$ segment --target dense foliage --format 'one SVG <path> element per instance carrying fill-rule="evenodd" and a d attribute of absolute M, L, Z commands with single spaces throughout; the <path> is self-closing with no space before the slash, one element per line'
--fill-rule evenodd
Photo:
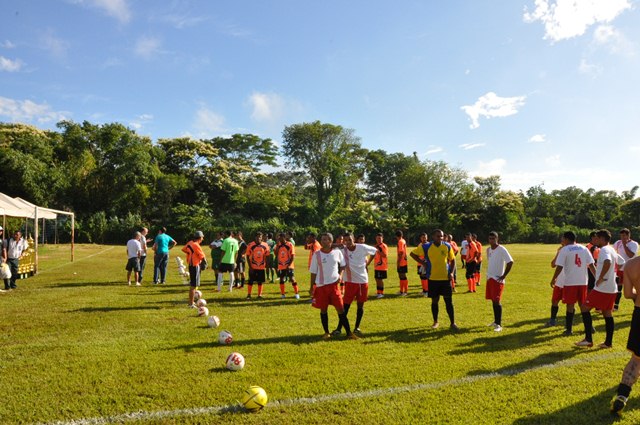
<path fill-rule="evenodd" d="M 460 238 L 467 230 L 483 235 L 494 229 L 502 233 L 505 240 L 513 242 L 556 242 L 560 232 L 569 229 L 577 231 L 583 241 L 590 230 L 605 227 L 615 230 L 623 226 L 640 230 L 640 198 L 636 198 L 637 186 L 625 192 L 585 190 L 575 187 L 547 192 L 541 185 L 519 193 L 501 189 L 499 176 L 471 178 L 466 171 L 441 161 L 421 160 L 416 156 L 364 148 L 353 130 L 320 122 L 295 124 L 285 127 L 280 150 L 272 140 L 247 133 L 210 139 L 174 138 L 155 142 L 118 123 L 100 125 L 63 121 L 58 124 L 59 131 L 45 131 L 23 124 L 0 124 L 0 191 L 49 207 L 74 211 L 78 219 L 78 240 L 93 242 L 122 242 L 132 229 L 143 224 L 169 227 L 174 237 L 183 239 L 195 229 L 202 229 L 209 234 L 224 228 L 240 228 L 248 235 L 257 230 L 273 231 L 291 229 L 301 237 L 306 231 L 324 229 L 338 231 L 350 229 L 372 236 L 377 230 L 390 234 L 396 229 L 404 229 L 413 243 L 419 232 L 440 227 Z M 278 154 L 285 168 L 278 168 Z"/>

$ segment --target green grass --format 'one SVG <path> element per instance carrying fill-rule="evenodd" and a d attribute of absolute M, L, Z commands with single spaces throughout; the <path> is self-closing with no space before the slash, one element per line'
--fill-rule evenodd
<path fill-rule="evenodd" d="M 368 301 L 361 328 L 366 336 L 360 342 L 337 339 L 323 343 L 318 311 L 303 301 L 295 302 L 289 285 L 287 300 L 279 300 L 278 284 L 267 284 L 264 301 L 245 302 L 246 290 L 214 294 L 212 271 L 207 271 L 202 289 L 211 311 L 222 319 L 221 329 L 232 331 L 235 343 L 228 347 L 217 345 L 218 330 L 211 329 L 187 306 L 187 288 L 180 283 L 174 258 L 180 250 L 172 251 L 168 286 L 149 286 L 153 268 L 147 267 L 145 286 L 138 288 L 125 286 L 125 247 L 79 245 L 74 263 L 69 263 L 68 246 L 41 246 L 41 274 L 20 283 L 18 290 L 0 295 L 0 423 L 41 423 L 116 416 L 138 411 L 151 412 L 233 405 L 249 385 L 264 386 L 272 403 L 260 413 L 251 414 L 232 408 L 195 415 L 158 417 L 134 420 L 130 423 L 202 424 L 325 423 L 578 424 L 609 423 L 640 424 L 640 400 L 634 391 L 621 421 L 609 417 L 608 405 L 628 358 L 625 346 L 633 305 L 626 300 L 617 315 L 613 350 L 573 348 L 583 328 L 578 316 L 573 337 L 562 337 L 562 327 L 547 329 L 541 326 L 548 319 L 551 290 L 548 285 L 552 271 L 549 265 L 556 246 L 534 245 L 508 245 L 516 262 L 504 292 L 504 331 L 498 334 L 485 326 L 493 319 L 490 303 L 484 299 L 484 284 L 476 294 L 466 294 L 463 276 L 459 276 L 459 293 L 453 296 L 460 333 L 450 333 L 443 303 L 440 310 L 441 329 L 433 330 L 429 301 L 418 295 L 420 283 L 411 266 L 409 298 L 395 297 L 399 285 L 392 260 L 385 299 Z M 304 295 L 308 289 L 307 254 L 299 248 L 296 272 Z M 245 369 L 236 373 L 224 369 L 225 358 L 234 350 L 246 357 Z M 604 321 L 594 313 L 597 343 L 604 337 Z M 331 399 L 324 396 L 352 393 L 356 397 Z M 330 310 L 330 327 L 336 326 L 336 314 Z M 299 398 L 317 398 L 316 402 L 301 402 Z M 353 324 L 355 308 L 349 315 Z"/>

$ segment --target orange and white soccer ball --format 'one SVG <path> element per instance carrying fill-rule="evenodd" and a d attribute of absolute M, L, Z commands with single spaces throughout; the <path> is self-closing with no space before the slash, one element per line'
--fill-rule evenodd
<path fill-rule="evenodd" d="M 194 293 L 194 300 L 197 301 L 201 299 L 202 297 L 202 292 L 200 290 L 196 290 Z"/>
<path fill-rule="evenodd" d="M 207 307 L 203 306 L 198 308 L 198 316 L 208 316 L 209 314 L 209 310 Z"/>
<path fill-rule="evenodd" d="M 207 306 L 207 301 L 205 299 L 201 298 L 199 298 L 196 303 L 197 306 L 199 307 L 203 307 Z"/>
<path fill-rule="evenodd" d="M 226 360 L 226 368 L 233 371 L 237 371 L 242 370 L 245 364 L 245 360 L 244 357 L 239 353 L 235 352 L 229 355 Z"/>
<path fill-rule="evenodd" d="M 212 315 L 214 316 L 210 316 L 207 321 L 209 327 L 213 328 L 217 328 L 220 324 L 220 320 L 218 316 Z"/>
<path fill-rule="evenodd" d="M 229 331 L 225 330 L 224 330 L 219 333 L 219 337 L 218 340 L 220 344 L 224 345 L 228 345 L 232 343 L 233 339 L 232 335 Z"/>

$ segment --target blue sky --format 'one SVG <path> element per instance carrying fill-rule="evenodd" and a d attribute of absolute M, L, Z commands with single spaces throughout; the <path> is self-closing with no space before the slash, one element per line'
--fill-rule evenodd
<path fill-rule="evenodd" d="M 640 183 L 640 13 L 638 0 L 565 0 L 337 1 L 300 1 L 0 0 L 0 121 L 27 123 L 50 129 L 61 119 L 97 123 L 120 122 L 153 139 L 186 136 L 204 138 L 247 131 L 279 142 L 284 125 L 318 120 L 354 129 L 365 148 L 417 154 L 423 159 L 442 160 L 476 175 L 500 174 L 504 189 L 525 190 L 540 183 L 547 191 L 571 186 L 622 191 Z"/>

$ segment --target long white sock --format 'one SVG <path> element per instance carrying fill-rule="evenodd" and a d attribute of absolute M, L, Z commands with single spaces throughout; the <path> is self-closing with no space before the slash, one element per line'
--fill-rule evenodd
<path fill-rule="evenodd" d="M 223 273 L 221 272 L 218 273 L 217 282 L 217 288 L 220 293 L 222 287 L 223 281 Z"/>
<path fill-rule="evenodd" d="M 229 290 L 231 293 L 234 283 L 234 273 L 230 273 L 230 278 L 229 282 L 230 282 L 229 286 Z"/>

